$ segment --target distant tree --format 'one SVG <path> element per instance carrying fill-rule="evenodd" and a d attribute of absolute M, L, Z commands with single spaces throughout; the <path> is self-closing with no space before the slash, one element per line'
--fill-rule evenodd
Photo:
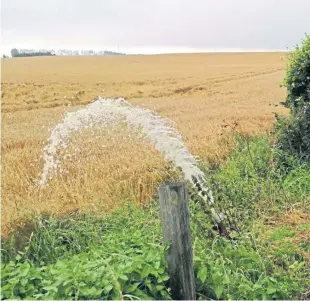
<path fill-rule="evenodd" d="M 19 55 L 19 51 L 15 48 L 11 50 L 11 53 L 12 57 L 18 57 Z"/>
<path fill-rule="evenodd" d="M 11 53 L 12 57 L 25 57 L 42 56 L 54 56 L 55 54 L 51 53 L 53 52 L 43 51 L 36 51 L 34 50 L 30 52 L 20 52 L 16 49 L 15 48 L 11 50 Z"/>

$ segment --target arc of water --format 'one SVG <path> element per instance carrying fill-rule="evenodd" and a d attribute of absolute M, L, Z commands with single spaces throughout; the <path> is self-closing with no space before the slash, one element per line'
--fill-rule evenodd
<path fill-rule="evenodd" d="M 197 179 L 199 185 L 203 188 L 206 193 L 198 192 L 201 198 L 205 199 L 211 206 L 213 215 L 218 222 L 223 219 L 214 209 L 214 199 L 211 191 L 207 186 L 204 173 L 199 168 L 194 156 L 189 152 L 184 144 L 182 137 L 177 131 L 176 128 L 170 120 L 164 117 L 157 115 L 151 110 L 133 106 L 122 98 L 114 99 L 104 99 L 100 97 L 84 108 L 74 112 L 66 112 L 63 122 L 58 124 L 52 131 L 47 145 L 45 146 L 43 155 L 44 165 L 39 185 L 46 185 L 52 171 L 56 171 L 59 165 L 59 160 L 57 157 L 57 150 L 68 146 L 70 135 L 75 132 L 88 128 L 105 127 L 124 121 L 130 126 L 135 128 L 140 127 L 146 138 L 151 141 L 155 149 L 164 154 L 165 159 L 172 162 L 175 167 L 181 168 L 185 179 L 189 181 L 196 187 L 197 185 L 193 179 Z"/>

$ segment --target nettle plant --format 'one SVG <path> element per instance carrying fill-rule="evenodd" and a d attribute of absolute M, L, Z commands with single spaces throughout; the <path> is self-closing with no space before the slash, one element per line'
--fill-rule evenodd
<path fill-rule="evenodd" d="M 287 97 L 284 105 L 289 108 L 292 116 L 288 119 L 281 117 L 278 118 L 279 136 L 279 144 L 280 148 L 296 154 L 300 157 L 309 160 L 310 158 L 310 36 L 306 34 L 306 38 L 302 42 L 301 46 L 297 46 L 288 56 L 288 62 L 286 76 L 284 81 L 284 85 L 287 89 Z"/>

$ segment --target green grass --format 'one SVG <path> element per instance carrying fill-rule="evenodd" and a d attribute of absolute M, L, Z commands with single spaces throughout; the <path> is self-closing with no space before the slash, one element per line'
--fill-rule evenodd
<path fill-rule="evenodd" d="M 241 230 L 242 235 L 232 234 L 236 239 L 232 241 L 212 234 L 212 222 L 199 203 L 190 202 L 191 226 L 197 298 L 202 299 L 287 299 L 306 298 L 303 294 L 310 286 L 310 266 L 305 254 L 310 253 L 310 239 L 300 239 L 310 228 L 306 220 L 296 226 L 288 225 L 269 225 L 266 221 L 291 210 L 309 211 L 310 198 L 310 167 L 272 148 L 270 142 L 264 138 L 247 139 L 238 137 L 239 146 L 224 164 L 215 170 L 205 168 L 217 202 L 230 211 L 230 215 Z M 144 209 L 125 201 L 120 208 L 103 219 L 95 219 L 91 214 L 75 214 L 59 220 L 49 216 L 43 216 L 28 226 L 28 231 L 21 231 L 7 241 L 3 241 L 1 277 L 2 299 L 166 299 L 170 299 L 170 286 L 162 243 L 162 237 L 158 203 L 154 202 Z"/>
<path fill-rule="evenodd" d="M 213 187 L 222 193 L 217 194 L 219 198 L 224 198 L 232 200 L 234 207 L 244 210 L 245 206 L 250 209 L 251 213 L 255 213 L 252 208 L 257 207 L 266 214 L 286 211 L 292 209 L 310 209 L 310 164 L 302 163 L 290 156 L 272 147 L 270 142 L 267 138 L 257 137 L 251 140 L 241 137 L 237 137 L 239 144 L 239 148 L 233 152 L 225 164 L 213 172 Z"/>

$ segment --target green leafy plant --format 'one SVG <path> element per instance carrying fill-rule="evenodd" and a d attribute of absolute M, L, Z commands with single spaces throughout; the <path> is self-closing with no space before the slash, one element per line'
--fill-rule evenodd
<path fill-rule="evenodd" d="M 288 65 L 284 85 L 287 89 L 287 97 L 285 103 L 286 107 L 290 108 L 291 114 L 290 118 L 288 118 L 277 116 L 278 121 L 277 125 L 279 132 L 279 146 L 280 148 L 291 152 L 308 161 L 310 157 L 310 36 L 307 35 L 301 46 L 297 46 L 288 56 Z"/>
<path fill-rule="evenodd" d="M 72 217 L 65 221 L 57 221 L 51 218 L 44 221 L 40 218 L 36 233 L 23 252 L 18 250 L 15 255 L 7 264 L 2 265 L 2 299 L 15 298 L 27 299 L 31 298 L 40 299 L 140 299 L 170 299 L 169 290 L 166 284 L 169 279 L 164 258 L 164 251 L 160 241 L 160 226 L 157 212 L 150 210 L 146 211 L 129 204 L 124 204 L 124 206 L 103 220 L 91 220 L 90 216 L 85 215 Z M 50 243 L 55 250 L 48 250 L 44 247 Z"/>

